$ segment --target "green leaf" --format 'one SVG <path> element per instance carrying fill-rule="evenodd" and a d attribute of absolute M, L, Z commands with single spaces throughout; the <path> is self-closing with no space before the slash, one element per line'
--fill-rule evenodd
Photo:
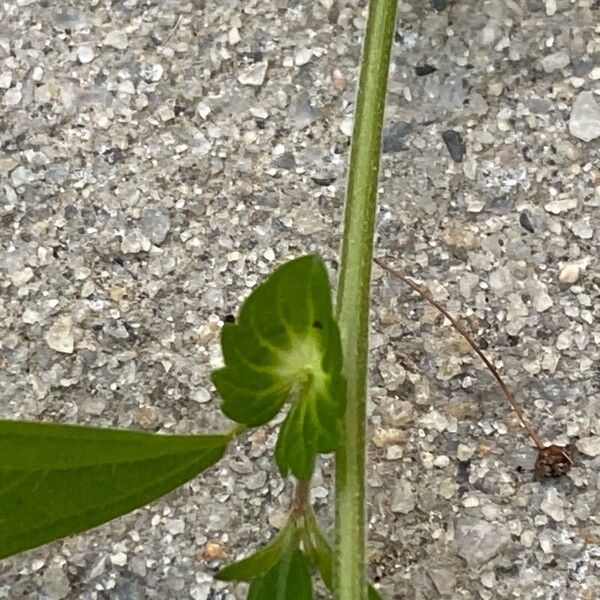
<path fill-rule="evenodd" d="M 312 600 L 312 584 L 308 561 L 300 549 L 292 547 L 287 550 L 266 574 L 252 581 L 248 595 L 246 600 Z"/>
<path fill-rule="evenodd" d="M 321 531 L 312 513 L 307 519 L 307 529 L 311 546 L 309 554 L 312 562 L 319 572 L 326 587 L 331 591 L 333 587 L 333 552 L 329 543 Z M 367 592 L 368 600 L 382 600 L 381 596 L 373 586 L 369 583 Z"/>
<path fill-rule="evenodd" d="M 255 289 L 242 306 L 237 324 L 224 324 L 221 339 L 225 367 L 212 372 L 212 379 L 223 400 L 222 409 L 227 416 L 237 422 L 252 426 L 264 424 L 274 417 L 289 398 L 293 401 L 280 433 L 276 450 L 276 459 L 283 476 L 291 470 L 298 479 L 307 479 L 312 472 L 317 453 L 333 452 L 337 445 L 345 399 L 345 381 L 341 374 L 342 360 L 339 331 L 333 316 L 328 276 L 322 259 L 311 255 L 293 260 L 281 266 L 264 282 Z"/>
<path fill-rule="evenodd" d="M 261 576 L 268 572 L 278 561 L 283 553 L 295 542 L 296 531 L 293 524 L 290 520 L 288 523 L 274 539 L 269 544 L 247 557 L 224 567 L 214 577 L 220 580 L 235 581 L 244 581 L 248 582 Z"/>
<path fill-rule="evenodd" d="M 224 453 L 229 438 L 223 435 L 195 436 L 170 436 L 128 431 L 77 426 L 0 420 L 0 558 L 91 528 L 146 504 L 174 489 L 218 461 Z"/>

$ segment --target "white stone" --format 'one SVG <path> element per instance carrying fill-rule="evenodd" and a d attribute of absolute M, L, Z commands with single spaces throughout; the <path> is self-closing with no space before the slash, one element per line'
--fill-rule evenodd
<path fill-rule="evenodd" d="M 552 214 L 560 214 L 567 211 L 577 208 L 578 204 L 578 200 L 575 198 L 567 198 L 569 199 L 555 200 L 547 203 L 544 207 L 546 211 Z"/>
<path fill-rule="evenodd" d="M 206 117 L 210 114 L 211 110 L 211 108 L 207 105 L 201 102 L 197 105 L 196 110 L 196 112 L 199 114 L 202 119 L 206 119 Z"/>
<path fill-rule="evenodd" d="M 228 35 L 228 41 L 231 46 L 238 44 L 241 41 L 241 37 L 239 31 L 237 27 L 233 27 L 229 30 Z"/>
<path fill-rule="evenodd" d="M 600 435 L 595 435 L 585 438 L 583 438 L 577 441 L 576 444 L 577 449 L 583 454 L 594 457 L 600 455 Z"/>
<path fill-rule="evenodd" d="M 128 40 L 126 34 L 120 31 L 111 31 L 106 36 L 103 41 L 104 45 L 112 47 L 116 49 L 122 50 L 127 48 L 128 44 Z"/>
<path fill-rule="evenodd" d="M 312 58 L 313 54 L 311 49 L 305 48 L 304 47 L 299 49 L 296 53 L 294 58 L 294 62 L 296 66 L 301 66 L 307 64 Z"/>
<path fill-rule="evenodd" d="M 242 72 L 238 77 L 238 81 L 243 85 L 256 86 L 256 87 L 261 86 L 264 82 L 268 68 L 268 61 L 261 61 L 252 65 Z"/>
<path fill-rule="evenodd" d="M 579 93 L 574 102 L 569 121 L 569 132 L 575 137 L 583 141 L 588 142 L 600 137 L 600 105 L 591 91 L 585 91 Z"/>
<path fill-rule="evenodd" d="M 80 63 L 84 64 L 88 64 L 94 59 L 95 55 L 93 49 L 89 46 L 83 45 L 85 46 L 80 46 L 77 50 L 77 56 Z"/>
<path fill-rule="evenodd" d="M 24 267 L 26 268 L 16 270 L 10 274 L 10 278 L 13 285 L 18 288 L 27 283 L 33 278 L 34 274 L 33 270 L 29 267 Z"/>
<path fill-rule="evenodd" d="M 572 232 L 578 237 L 582 239 L 592 239 L 594 235 L 594 231 L 589 222 L 589 218 L 587 216 L 572 223 L 571 228 Z"/>
<path fill-rule="evenodd" d="M 541 60 L 541 64 L 543 69 L 546 73 L 550 73 L 556 70 L 562 69 L 568 65 L 570 61 L 570 57 L 567 53 L 563 51 L 559 51 L 546 56 Z"/>
<path fill-rule="evenodd" d="M 127 555 L 124 551 L 120 551 L 110 556 L 110 560 L 113 565 L 118 566 L 125 566 L 127 563 Z"/>
<path fill-rule="evenodd" d="M 70 354 L 74 352 L 74 346 L 73 323 L 71 317 L 61 317 L 54 322 L 43 337 L 50 348 L 58 352 Z"/>
<path fill-rule="evenodd" d="M 407 514 L 413 510 L 416 505 L 416 501 L 412 486 L 410 482 L 402 478 L 396 485 L 391 504 L 391 509 L 393 513 Z"/>
<path fill-rule="evenodd" d="M 39 321 L 39 315 L 37 312 L 30 309 L 25 309 L 22 316 L 22 321 L 27 324 L 33 324 Z"/>
<path fill-rule="evenodd" d="M 545 11 L 548 16 L 552 16 L 556 14 L 557 8 L 557 0 L 546 0 L 545 5 Z"/>
<path fill-rule="evenodd" d="M 566 264 L 561 271 L 559 275 L 559 280 L 561 283 L 570 284 L 576 283 L 578 281 L 580 274 L 580 269 L 578 265 L 572 264 Z"/>
<path fill-rule="evenodd" d="M 57 565 L 50 565 L 42 577 L 42 582 L 43 596 L 49 600 L 61 600 L 69 595 L 71 591 L 71 586 L 68 578 L 61 567 Z"/>
<path fill-rule="evenodd" d="M 473 456 L 475 449 L 470 447 L 463 444 L 458 444 L 456 453 L 456 457 L 461 461 L 467 461 Z"/>
<path fill-rule="evenodd" d="M 541 504 L 542 511 L 554 520 L 558 522 L 564 521 L 565 517 L 565 502 L 559 495 L 555 487 L 548 488 L 548 490 L 544 499 Z"/>
<path fill-rule="evenodd" d="M 4 103 L 8 106 L 12 107 L 16 106 L 21 103 L 22 97 L 22 93 L 20 89 L 14 87 L 9 89 L 8 89 L 4 95 Z"/>
<path fill-rule="evenodd" d="M 349 117 L 344 119 L 341 121 L 339 128 L 342 133 L 348 137 L 352 136 L 353 128 L 353 117 Z"/>
<path fill-rule="evenodd" d="M 11 87 L 12 81 L 12 72 L 8 71 L 4 71 L 6 72 L 0 74 L 0 89 L 7 89 Z"/>
<path fill-rule="evenodd" d="M 183 519 L 171 519 L 165 522 L 165 527 L 170 534 L 174 535 L 178 535 L 184 532 L 185 528 L 185 523 Z"/>
<path fill-rule="evenodd" d="M 541 290 L 533 297 L 533 302 L 536 312 L 543 312 L 547 310 L 553 306 L 553 301 L 550 295 L 546 291 Z"/>

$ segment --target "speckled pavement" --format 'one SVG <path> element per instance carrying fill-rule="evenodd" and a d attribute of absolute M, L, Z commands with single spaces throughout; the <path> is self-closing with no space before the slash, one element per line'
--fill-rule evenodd
<path fill-rule="evenodd" d="M 309 252 L 322 253 L 335 277 L 358 60 L 365 21 L 364 2 L 342 0 L 102 1 L 7 0 L 0 9 L 0 416 L 177 432 L 209 431 L 227 426 L 207 375 L 220 363 L 218 336 L 224 315 L 235 312 L 252 287 L 283 260 Z M 576 443 L 579 455 L 568 477 L 538 482 L 531 476 L 536 454 L 490 374 L 433 309 L 379 268 L 374 270 L 368 482 L 370 573 L 386 599 L 594 599 L 600 584 L 600 283 L 598 264 L 600 225 L 600 6 L 596 0 L 413 0 L 400 3 L 384 136 L 376 254 L 421 281 L 464 323 L 500 368 L 546 443 Z M 244 587 L 212 580 L 215 569 L 266 541 L 284 522 L 291 489 L 273 466 L 274 428 L 269 425 L 242 437 L 219 465 L 161 501 L 97 529 L 0 562 L 0 599 L 231 600 L 244 597 Z M 326 458 L 316 474 L 312 495 L 324 525 L 332 523 L 332 461 Z"/>

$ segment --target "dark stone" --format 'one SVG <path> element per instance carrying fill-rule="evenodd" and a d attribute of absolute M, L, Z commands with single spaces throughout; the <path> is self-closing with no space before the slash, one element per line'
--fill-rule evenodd
<path fill-rule="evenodd" d="M 593 66 L 593 62 L 586 57 L 581 59 L 574 60 L 572 64 L 572 71 L 574 76 L 579 77 L 584 77 L 592 70 Z"/>
<path fill-rule="evenodd" d="M 441 12 L 446 9 L 447 5 L 447 0 L 431 0 L 431 4 L 432 6 L 436 11 Z"/>
<path fill-rule="evenodd" d="M 452 159 L 456 162 L 462 162 L 463 159 L 466 153 L 466 146 L 460 134 L 454 130 L 447 130 L 442 133 L 442 137 L 445 144 Z"/>
<path fill-rule="evenodd" d="M 332 184 L 336 179 L 336 175 L 325 175 L 322 174 L 318 175 L 311 176 L 311 179 L 318 185 L 323 186 L 327 186 Z"/>
<path fill-rule="evenodd" d="M 433 73 L 437 71 L 437 69 L 433 66 L 428 64 L 424 64 L 422 65 L 417 65 L 414 67 L 415 73 L 418 76 L 426 76 Z"/>
<path fill-rule="evenodd" d="M 295 158 L 292 152 L 285 152 L 278 156 L 274 161 L 276 166 L 280 168 L 290 170 L 296 167 L 296 163 Z"/>
<path fill-rule="evenodd" d="M 534 233 L 535 231 L 534 227 L 530 219 L 530 218 L 529 214 L 525 211 L 524 211 L 520 213 L 519 218 L 519 222 L 522 227 L 527 231 L 531 233 Z"/>
<path fill-rule="evenodd" d="M 392 123 L 388 129 L 384 132 L 383 139 L 383 153 L 393 153 L 407 150 L 408 149 L 403 139 L 410 134 L 412 130 L 412 126 L 410 123 L 403 121 L 397 121 L 399 122 Z"/>

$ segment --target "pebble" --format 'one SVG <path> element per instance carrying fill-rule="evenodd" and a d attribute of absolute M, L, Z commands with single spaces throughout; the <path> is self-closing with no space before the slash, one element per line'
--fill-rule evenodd
<path fill-rule="evenodd" d="M 600 435 L 594 435 L 589 437 L 577 440 L 576 445 L 577 449 L 583 454 L 587 456 L 595 457 L 600 455 Z"/>
<path fill-rule="evenodd" d="M 466 153 L 466 147 L 464 142 L 460 133 L 454 130 L 447 130 L 442 133 L 442 137 L 445 144 L 452 159 L 456 162 L 462 162 L 463 159 Z"/>
<path fill-rule="evenodd" d="M 14 107 L 18 105 L 21 101 L 23 97 L 21 89 L 14 87 L 7 90 L 4 95 L 4 103 L 10 107 Z"/>
<path fill-rule="evenodd" d="M 42 576 L 42 584 L 44 592 L 44 596 L 49 600 L 61 600 L 69 595 L 71 591 L 71 588 L 69 580 L 62 568 L 57 565 L 50 565 Z"/>
<path fill-rule="evenodd" d="M 578 200 L 575 198 L 567 198 L 569 199 L 555 200 L 549 202 L 544 205 L 544 209 L 548 212 L 555 215 L 570 211 L 578 207 Z"/>
<path fill-rule="evenodd" d="M 34 271 L 29 267 L 25 267 L 14 271 L 10 273 L 10 278 L 13 285 L 18 288 L 24 285 L 33 279 L 34 275 Z"/>
<path fill-rule="evenodd" d="M 230 45 L 234 46 L 238 44 L 241 40 L 241 35 L 240 37 L 239 29 L 236 27 L 232 27 L 228 32 L 228 41 Z"/>
<path fill-rule="evenodd" d="M 74 346 L 73 323 L 71 317 L 65 316 L 67 317 L 61 317 L 54 322 L 43 337 L 50 348 L 58 352 L 69 354 L 73 353 Z"/>
<path fill-rule="evenodd" d="M 127 36 L 124 32 L 115 30 L 108 33 L 104 39 L 103 44 L 110 47 L 120 50 L 125 50 L 128 46 L 128 40 Z"/>
<path fill-rule="evenodd" d="M 561 270 L 559 276 L 559 282 L 566 284 L 573 284 L 577 282 L 580 276 L 580 269 L 578 265 L 572 264 L 566 264 Z"/>
<path fill-rule="evenodd" d="M 296 53 L 294 57 L 294 64 L 297 66 L 301 66 L 305 65 L 309 63 L 313 56 L 312 50 L 309 48 L 301 47 Z"/>
<path fill-rule="evenodd" d="M 342 120 L 339 127 L 340 131 L 347 137 L 351 137 L 353 132 L 353 118 L 349 117 Z"/>
<path fill-rule="evenodd" d="M 463 462 L 469 460 L 473 455 L 475 451 L 475 448 L 472 448 L 464 444 L 460 443 L 457 448 L 456 456 L 459 460 Z"/>
<path fill-rule="evenodd" d="M 548 16 L 553 16 L 556 14 L 557 10 L 557 0 L 545 0 L 545 11 Z"/>
<path fill-rule="evenodd" d="M 591 142 L 600 136 L 600 105 L 592 92 L 586 91 L 579 93 L 574 101 L 569 120 L 569 132 L 575 137 L 585 142 Z"/>
<path fill-rule="evenodd" d="M 546 56 L 541 60 L 541 64 L 543 69 L 546 73 L 550 73 L 556 70 L 560 70 L 567 66 L 570 62 L 570 58 L 568 54 L 563 51 L 559 51 Z"/>
<path fill-rule="evenodd" d="M 446 430 L 449 422 L 447 418 L 441 413 L 436 410 L 432 410 L 419 419 L 419 422 L 425 429 L 434 430 L 440 433 Z"/>
<path fill-rule="evenodd" d="M 531 221 L 531 219 L 527 211 L 522 211 L 519 216 L 519 222 L 522 227 L 527 231 L 531 233 L 535 233 L 535 229 Z"/>
<path fill-rule="evenodd" d="M 594 234 L 594 230 L 591 226 L 589 220 L 587 216 L 583 218 L 576 221 L 571 224 L 571 230 L 573 234 L 582 239 L 592 239 Z"/>
<path fill-rule="evenodd" d="M 243 85 L 259 87 L 264 83 L 268 67 L 268 61 L 261 61 L 252 65 L 242 72 L 238 77 L 238 81 Z"/>
<path fill-rule="evenodd" d="M 6 71 L 2 73 L 0 73 L 0 89 L 8 89 L 11 87 L 12 81 L 12 74 L 10 71 Z"/>
<path fill-rule="evenodd" d="M 560 522 L 565 520 L 565 502 L 559 495 L 555 487 L 550 487 L 547 491 L 544 499 L 541 504 L 541 510 L 555 521 Z"/>
<path fill-rule="evenodd" d="M 95 56 L 93 49 L 89 46 L 80 46 L 77 50 L 77 56 L 80 63 L 85 64 L 91 63 Z"/>
<path fill-rule="evenodd" d="M 403 121 L 394 122 L 384 133 L 383 138 L 382 149 L 383 153 L 395 153 L 409 149 L 404 139 L 412 132 L 412 126 L 409 122 Z"/>
<path fill-rule="evenodd" d="M 451 596 L 456 587 L 457 580 L 456 575 L 452 570 L 443 568 L 437 565 L 435 568 L 431 567 L 427 568 L 427 574 L 431 579 L 437 591 L 441 596 L 446 597 Z"/>
<path fill-rule="evenodd" d="M 127 559 L 128 557 L 126 553 L 122 551 L 120 551 L 113 554 L 110 557 L 110 561 L 113 565 L 121 567 L 125 566 L 127 563 Z"/>
<path fill-rule="evenodd" d="M 183 519 L 170 519 L 165 522 L 165 529 L 173 536 L 182 534 L 185 530 L 185 523 Z"/>
<path fill-rule="evenodd" d="M 456 519 L 455 530 L 455 541 L 458 555 L 465 559 L 470 567 L 477 567 L 483 565 L 497 555 L 510 541 L 510 535 L 506 527 L 470 516 L 462 516 Z"/>
<path fill-rule="evenodd" d="M 143 234 L 155 245 L 161 245 L 165 240 L 170 229 L 170 219 L 169 215 L 165 210 L 152 208 L 146 211 L 142 217 L 140 226 Z"/>
<path fill-rule="evenodd" d="M 396 484 L 391 503 L 391 511 L 395 513 L 406 514 L 410 513 L 416 507 L 416 498 L 413 489 L 412 484 L 408 481 L 404 479 L 400 479 Z"/>

